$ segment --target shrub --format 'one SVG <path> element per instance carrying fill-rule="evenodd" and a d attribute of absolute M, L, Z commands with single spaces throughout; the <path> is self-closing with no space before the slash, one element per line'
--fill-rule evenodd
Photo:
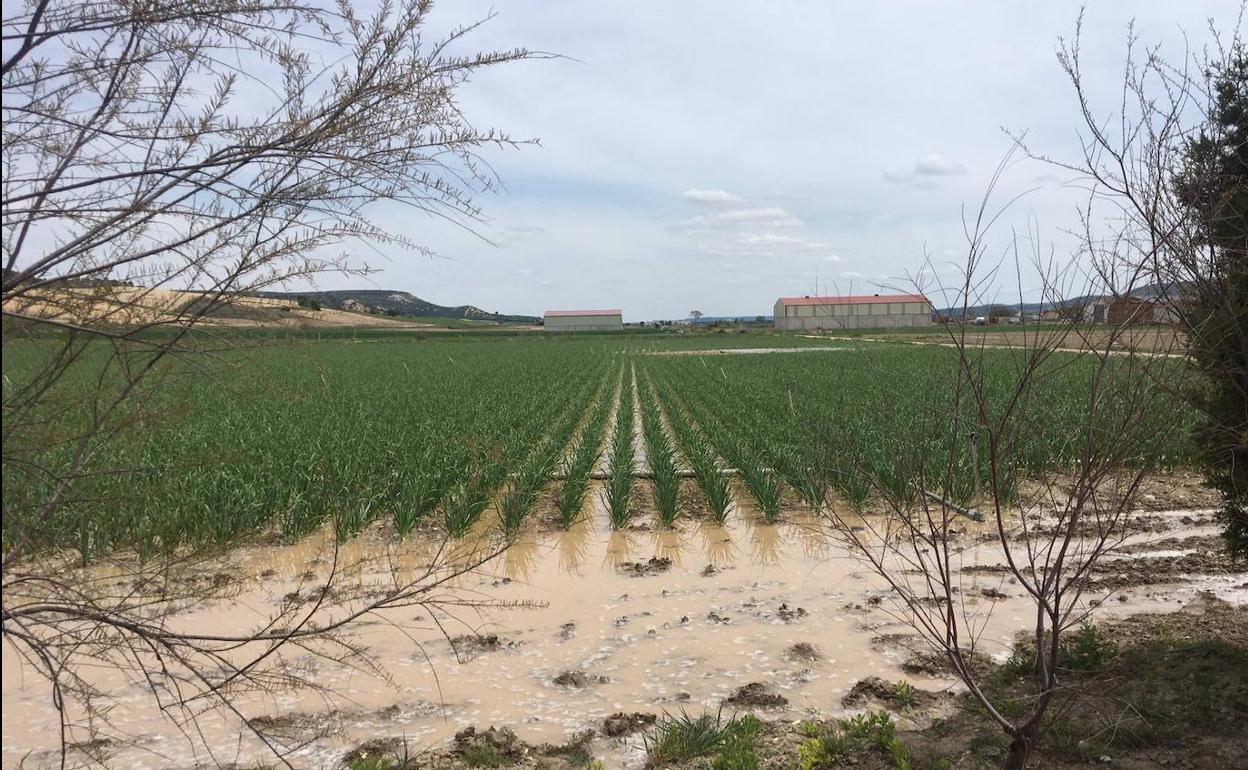
<path fill-rule="evenodd" d="M 461 755 L 464 762 L 470 767 L 497 768 L 508 764 L 508 760 L 495 746 L 485 743 L 474 743 L 464 748 Z"/>
<path fill-rule="evenodd" d="M 748 744 L 748 753 L 753 757 L 753 745 L 760 723 L 751 716 L 740 720 L 734 718 L 724 723 L 721 712 L 714 715 L 707 713 L 693 717 L 683 711 L 678 715 L 666 714 L 643 738 L 647 759 L 647 767 L 654 768 L 681 761 L 708 756 L 735 741 L 729 761 L 742 761 Z M 723 768 L 750 768 L 756 765 L 722 765 Z"/>
<path fill-rule="evenodd" d="M 896 736 L 896 728 L 888 713 L 882 711 L 856 715 L 825 727 L 806 723 L 799 729 L 808 736 L 798 747 L 798 767 L 802 770 L 821 770 L 839 767 L 850 755 L 873 749 L 882 752 L 896 770 L 910 770 L 910 765 L 905 747 Z"/>

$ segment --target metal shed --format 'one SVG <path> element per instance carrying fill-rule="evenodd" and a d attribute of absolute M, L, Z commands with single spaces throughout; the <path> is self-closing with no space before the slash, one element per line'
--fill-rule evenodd
<path fill-rule="evenodd" d="M 816 297 L 809 296 L 778 299 L 774 306 L 774 328 L 781 330 L 826 330 L 876 328 L 896 328 L 931 325 L 932 305 L 924 295 L 912 294 L 884 295 L 867 295 Z"/>
<path fill-rule="evenodd" d="M 544 325 L 547 331 L 572 332 L 623 331 L 622 311 L 618 309 L 606 309 L 604 310 L 547 310 L 544 315 Z"/>

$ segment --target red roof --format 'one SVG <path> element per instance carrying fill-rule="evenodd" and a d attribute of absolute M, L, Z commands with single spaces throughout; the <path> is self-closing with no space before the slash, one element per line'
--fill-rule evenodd
<path fill-rule="evenodd" d="M 618 309 L 606 309 L 604 310 L 549 310 L 545 312 L 544 317 L 564 317 L 587 316 L 622 316 L 622 310 Z"/>
<path fill-rule="evenodd" d="M 925 296 L 916 294 L 898 294 L 894 295 L 864 295 L 817 297 L 800 297 L 782 298 L 778 301 L 787 306 L 824 305 L 847 305 L 893 303 L 908 303 L 929 302 Z"/>

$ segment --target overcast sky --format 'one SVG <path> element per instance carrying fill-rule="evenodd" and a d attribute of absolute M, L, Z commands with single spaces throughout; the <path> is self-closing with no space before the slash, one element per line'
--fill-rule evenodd
<path fill-rule="evenodd" d="M 368 257 L 376 287 L 406 290 L 440 304 L 468 303 L 503 312 L 537 314 L 547 309 L 622 307 L 627 320 L 685 317 L 692 308 L 710 315 L 769 314 L 776 297 L 815 293 L 869 293 L 908 285 L 929 254 L 941 265 L 963 260 L 962 207 L 976 204 L 1011 142 L 1002 130 L 1025 131 L 1034 148 L 1070 157 L 1078 148 L 1076 103 L 1054 55 L 1059 38 L 1072 35 L 1080 6 L 1075 2 L 882 3 L 570 2 L 441 2 L 434 15 L 446 27 L 497 13 L 473 39 L 482 49 L 520 46 L 563 54 L 567 59 L 524 62 L 493 71 L 466 86 L 462 101 L 474 123 L 541 140 L 541 146 L 488 154 L 508 189 L 480 200 L 489 219 L 479 230 L 492 244 L 437 221 L 380 213 L 379 221 L 440 252 L 439 260 L 395 251 Z M 1106 111 L 1112 108 L 1131 18 L 1143 42 L 1160 42 L 1178 59 L 1186 43 L 1204 45 L 1210 17 L 1228 28 L 1239 10 L 1235 1 L 1090 2 L 1085 23 L 1085 66 Z M 1061 230 L 1074 224 L 1075 195 L 1052 169 L 1028 161 L 1011 167 L 999 198 L 1039 186 L 1016 206 L 993 243 L 1004 249 L 1012 226 L 1041 233 L 1045 248 L 1071 249 Z M 325 289 L 360 285 L 360 280 L 322 281 Z M 1036 281 L 1025 274 L 1022 289 L 1034 293 Z"/>

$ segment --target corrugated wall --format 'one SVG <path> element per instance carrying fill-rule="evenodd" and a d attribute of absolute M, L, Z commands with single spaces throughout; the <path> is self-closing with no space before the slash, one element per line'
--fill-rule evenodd
<path fill-rule="evenodd" d="M 569 332 L 606 331 L 622 331 L 623 327 L 621 316 L 553 316 L 545 318 L 545 327 L 546 331 Z"/>

